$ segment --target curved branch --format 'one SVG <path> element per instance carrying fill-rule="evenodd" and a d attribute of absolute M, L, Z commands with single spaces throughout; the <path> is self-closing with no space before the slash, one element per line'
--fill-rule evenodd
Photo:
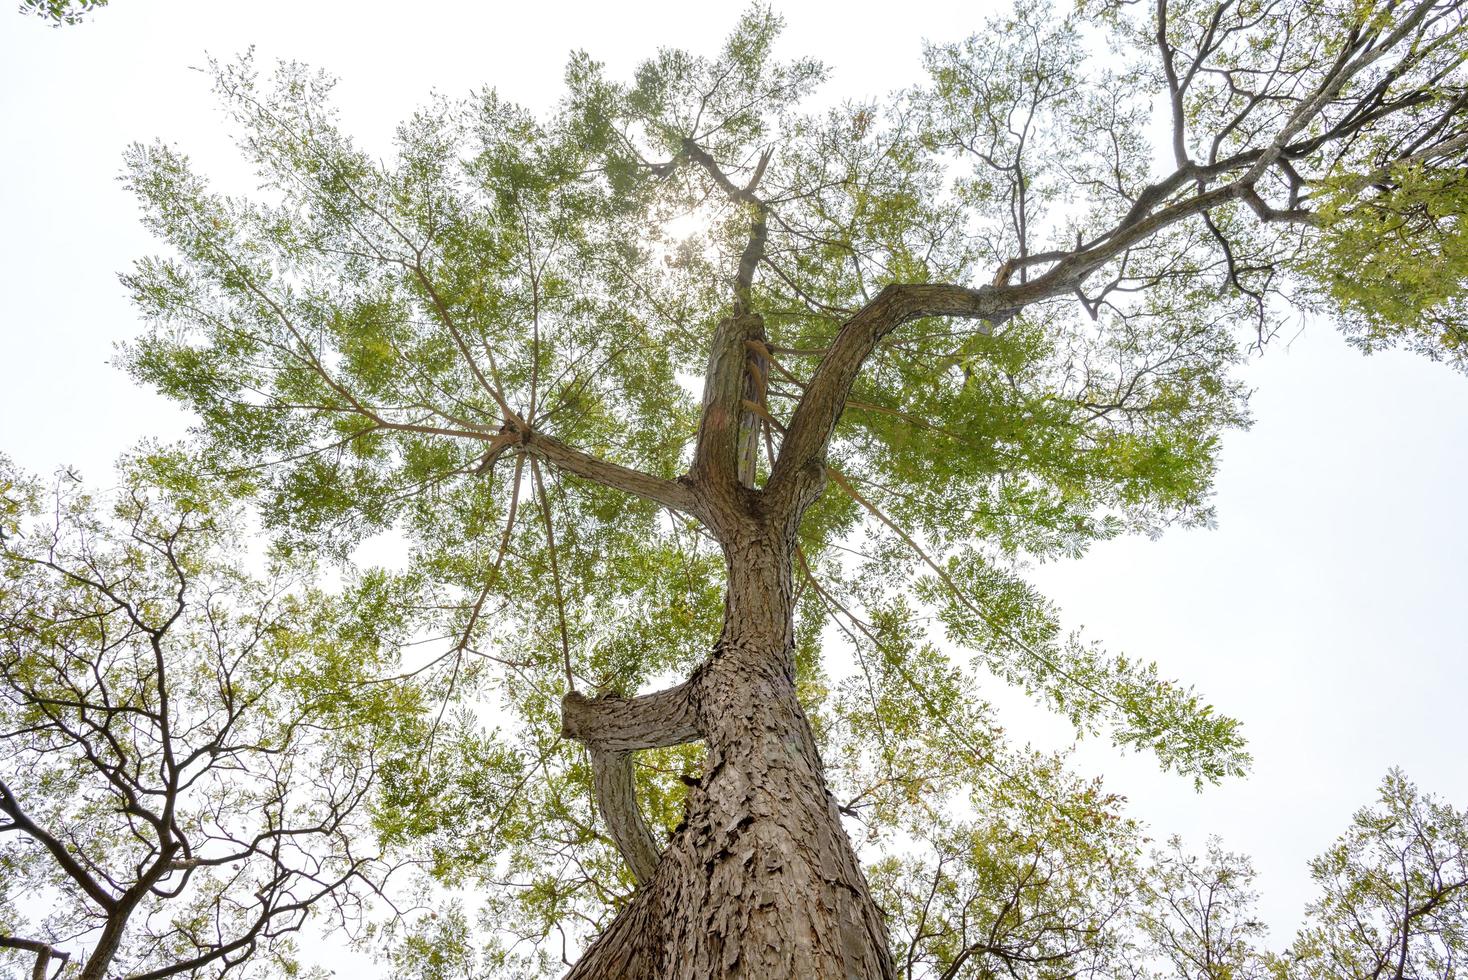
<path fill-rule="evenodd" d="M 976 289 L 950 284 L 890 284 L 843 325 L 814 373 L 793 416 L 766 488 L 773 512 L 785 516 L 795 516 L 824 478 L 820 463 L 858 372 L 882 338 L 908 321 L 929 316 L 948 316 L 983 320 L 993 325 L 1011 317 L 1019 308 L 1043 294 L 1036 286 L 1037 280 L 1031 284 L 1004 287 L 982 286 Z"/>
<path fill-rule="evenodd" d="M 1252 180 L 1240 179 L 1197 193 L 1148 214 L 1139 203 L 1115 228 L 1092 243 L 1059 255 L 1052 267 L 1028 282 L 1009 283 L 1005 267 L 996 281 L 976 289 L 954 284 L 890 284 L 843 325 L 815 371 L 792 418 L 778 459 L 766 484 L 772 512 L 786 519 L 797 516 L 823 485 L 823 456 L 856 377 L 881 340 L 907 321 L 938 316 L 983 320 L 992 328 L 1033 303 L 1073 292 L 1095 271 L 1136 244 L 1181 221 L 1240 200 L 1266 222 L 1312 223 L 1314 216 L 1301 209 L 1276 210 L 1268 206 L 1257 193 Z"/>
<path fill-rule="evenodd" d="M 608 832 L 640 886 L 652 879 L 660 857 L 660 847 L 646 823 L 636 799 L 634 774 L 630 753 L 610 751 L 594 747 L 590 750 L 593 779 L 593 788 L 600 814 L 607 825 Z"/>
<path fill-rule="evenodd" d="M 69 953 L 62 951 L 51 945 L 38 941 L 0 935 L 0 948 L 14 948 L 34 953 L 37 957 L 32 970 L 32 980 L 47 980 L 46 975 L 50 962 L 54 957 L 57 961 L 57 977 L 65 967 L 70 957 Z"/>
<path fill-rule="evenodd" d="M 10 818 L 11 822 L 0 830 L 17 830 L 31 837 L 46 849 L 65 873 L 102 909 L 109 912 L 117 905 L 117 901 L 87 870 L 67 849 L 61 841 L 34 822 L 21 808 L 20 803 L 8 786 L 0 780 L 0 810 Z"/>
<path fill-rule="evenodd" d="M 701 737 L 690 698 L 689 683 L 663 691 L 630 699 L 617 697 L 591 699 L 572 691 L 563 698 L 562 733 L 589 745 L 593 776 L 593 790 L 600 813 L 612 839 L 640 885 L 650 880 L 656 869 L 661 851 L 637 804 L 631 751 L 683 744 Z"/>

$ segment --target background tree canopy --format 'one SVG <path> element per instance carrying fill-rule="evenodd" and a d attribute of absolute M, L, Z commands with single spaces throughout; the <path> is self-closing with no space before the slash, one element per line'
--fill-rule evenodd
<path fill-rule="evenodd" d="M 297 968 L 294 935 L 311 917 L 330 928 L 359 929 L 367 903 L 381 894 L 397 864 L 372 837 L 372 802 L 423 734 L 415 692 L 376 679 L 397 660 L 395 639 L 382 619 L 363 632 L 351 610 L 371 602 L 370 578 L 337 598 L 310 586 L 303 569 L 274 563 L 266 577 L 244 571 L 241 512 L 178 457 L 154 451 L 127 460 L 109 512 L 66 470 L 47 488 L 0 459 L 0 727 L 4 734 L 0 791 L 0 860 L 8 902 L 0 931 L 33 940 L 38 930 L 58 952 L 80 938 L 86 949 L 71 967 L 84 977 L 225 974 L 253 956 L 288 973 Z"/>
<path fill-rule="evenodd" d="M 981 282 L 1021 290 L 1071 263 L 1077 294 L 991 309 L 986 319 L 914 318 L 885 336 L 851 389 L 827 454 L 829 488 L 803 517 L 795 563 L 797 681 L 835 795 L 878 856 L 925 834 L 936 852 L 978 855 L 1006 811 L 1051 830 L 1035 852 L 1093 869 L 1133 847 L 1105 795 L 1005 742 L 981 686 L 1002 677 L 1074 722 L 1202 783 L 1242 773 L 1248 761 L 1237 725 L 1152 668 L 1063 631 L 1055 609 L 1023 580 L 1024 566 L 1124 533 L 1206 521 L 1220 432 L 1248 421 L 1237 361 L 1276 329 L 1279 296 L 1344 305 L 1350 335 L 1369 347 L 1398 341 L 1461 364 L 1453 327 L 1456 10 L 1431 6 L 1383 9 L 1354 40 L 1335 40 L 1342 12 L 1316 7 L 1163 9 L 1163 63 L 1084 58 L 1104 42 L 1152 49 L 1158 41 L 1121 9 L 1084 9 L 1068 20 L 1025 7 L 982 37 L 929 51 L 930 84 L 890 100 L 801 115 L 821 66 L 773 59 L 776 19 L 755 10 L 711 59 L 666 50 L 619 84 L 586 57 L 573 58 L 562 108 L 540 121 L 493 95 L 433 102 L 400 129 L 397 159 L 378 164 L 337 130 L 326 77 L 289 64 L 262 80 L 248 61 L 215 65 L 216 85 L 263 184 L 255 200 L 215 196 L 179 152 L 161 143 L 132 152 L 128 179 L 171 254 L 143 261 L 125 281 L 154 326 L 127 354 L 135 375 L 195 409 L 210 465 L 252 483 L 268 522 L 292 552 L 347 556 L 364 537 L 390 530 L 410 542 L 407 571 L 379 574 L 382 617 L 408 621 L 424 652 L 409 665 L 432 709 L 426 763 L 384 797 L 375 818 L 384 842 L 424 850 L 442 880 L 489 885 L 491 922 L 531 941 L 494 952 L 512 971 L 552 967 L 540 940 L 578 920 L 593 930 L 631 889 L 631 874 L 595 820 L 584 750 L 558 736 L 563 691 L 626 695 L 687 676 L 719 637 L 724 558 L 682 492 L 701 413 L 688 378 L 704 373 L 711 331 L 733 301 L 764 316 L 741 433 L 741 478 L 762 485 L 840 327 L 894 283 Z M 700 763 L 694 747 L 639 756 L 637 792 L 650 823 L 671 830 Z M 1177 170 L 1157 178 L 1144 105 L 1159 85 L 1175 93 Z M 1373 224 L 1404 222 L 1446 276 L 1381 246 Z M 1127 885 L 1047 879 L 1122 904 Z M 1176 213 L 1132 241 L 1109 230 Z M 478 701 L 504 720 L 492 735 L 466 706 Z M 972 805 L 990 824 L 944 823 Z M 855 670 L 822 658 L 852 652 Z"/>

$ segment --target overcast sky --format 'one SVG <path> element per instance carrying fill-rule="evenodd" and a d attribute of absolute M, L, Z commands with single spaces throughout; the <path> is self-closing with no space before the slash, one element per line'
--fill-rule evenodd
<path fill-rule="evenodd" d="M 1402 766 L 1422 787 L 1468 806 L 1463 713 L 1468 707 L 1465 566 L 1468 555 L 1468 378 L 1403 353 L 1363 357 L 1345 347 L 1328 323 L 1298 324 L 1247 369 L 1257 423 L 1226 440 L 1216 500 L 1220 527 L 1105 544 L 1083 560 L 1042 567 L 1035 574 L 1075 624 L 1113 648 L 1160 662 L 1166 674 L 1197 685 L 1224 711 L 1244 720 L 1257 766 L 1249 779 L 1198 794 L 1144 757 L 1122 758 L 1103 744 L 1081 746 L 1077 765 L 1107 778 L 1160 838 L 1177 831 L 1198 845 L 1209 832 L 1254 857 L 1275 946 L 1286 943 L 1312 890 L 1304 862 L 1327 846 L 1392 765 Z M 115 274 L 154 248 L 116 179 L 125 145 L 158 136 L 177 144 L 226 187 L 248 188 L 197 64 L 255 46 L 261 59 L 300 59 L 341 76 L 337 97 L 347 127 L 366 146 L 386 152 L 392 128 L 432 91 L 463 95 L 485 83 L 534 108 L 554 102 L 567 52 L 584 47 L 621 75 L 661 44 L 710 51 L 738 15 L 736 6 L 679 3 L 571 4 L 308 2 L 116 0 L 84 26 L 61 29 L 0 9 L 0 433 L 0 449 L 34 471 L 69 462 L 102 479 L 117 454 L 142 437 L 181 435 L 185 416 L 108 365 L 113 346 L 139 329 Z M 922 39 L 954 40 L 976 31 L 994 3 L 808 2 L 780 4 L 789 23 L 784 52 L 818 56 L 834 68 L 826 97 L 874 95 L 918 80 Z M 1007 714 L 1011 731 L 1047 745 L 1064 745 L 1065 731 L 1033 711 Z"/>

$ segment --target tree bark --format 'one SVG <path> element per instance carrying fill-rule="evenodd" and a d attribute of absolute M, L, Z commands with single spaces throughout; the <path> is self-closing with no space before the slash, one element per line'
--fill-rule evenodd
<path fill-rule="evenodd" d="M 746 526 L 746 532 L 726 537 L 729 583 L 724 630 L 711 657 L 684 686 L 695 726 L 707 744 L 704 775 L 688 796 L 686 817 L 662 853 L 650 878 L 569 973 L 568 980 L 706 980 L 713 978 L 832 980 L 888 980 L 895 977 L 883 918 L 874 904 L 826 783 L 812 731 L 796 696 L 793 659 L 792 534 Z"/>
<path fill-rule="evenodd" d="M 687 683 L 672 689 L 632 699 L 613 697 L 591 700 L 573 691 L 567 694 L 562 704 L 563 735 L 585 741 L 589 746 L 593 771 L 593 788 L 598 808 L 612 838 L 640 885 L 652 879 L 658 862 L 659 848 L 636 803 L 632 751 L 681 744 L 700 738 Z"/>

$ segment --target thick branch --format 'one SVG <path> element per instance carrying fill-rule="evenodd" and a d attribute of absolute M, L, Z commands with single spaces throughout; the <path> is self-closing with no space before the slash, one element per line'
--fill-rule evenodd
<path fill-rule="evenodd" d="M 891 284 L 843 325 L 812 377 L 792 419 L 767 486 L 772 512 L 786 518 L 796 515 L 820 485 L 824 453 L 857 374 L 883 338 L 906 322 L 923 317 L 943 316 L 984 320 L 990 325 L 1003 322 L 1029 304 L 1073 292 L 1093 272 L 1129 248 L 1186 219 L 1238 200 L 1246 203 L 1262 220 L 1309 223 L 1315 218 L 1301 209 L 1277 210 L 1269 207 L 1256 192 L 1252 183 L 1242 179 L 1200 192 L 1149 214 L 1135 208 L 1117 227 L 1091 244 L 1060 255 L 1049 269 L 1031 281 L 1011 285 L 1004 275 L 998 282 L 975 289 L 953 284 Z"/>
<path fill-rule="evenodd" d="M 691 488 L 680 482 L 658 477 L 593 456 L 550 436 L 535 432 L 522 435 L 523 443 L 528 452 L 565 471 L 584 479 L 652 501 L 668 508 L 703 517 L 697 496 Z"/>
<path fill-rule="evenodd" d="M 650 880 L 657 866 L 660 849 L 637 804 L 631 751 L 683 744 L 700 737 L 689 696 L 688 683 L 675 688 L 630 699 L 616 697 L 591 699 L 571 691 L 563 700 L 563 734 L 588 744 L 593 770 L 593 787 L 598 807 L 609 834 L 640 885 Z"/>
<path fill-rule="evenodd" d="M 636 799 L 634 772 L 630 753 L 610 751 L 593 747 L 590 751 L 593 776 L 593 788 L 599 811 L 607 826 L 608 832 L 639 885 L 649 882 L 655 872 L 660 856 L 660 847 L 646 823 Z"/>
<path fill-rule="evenodd" d="M 753 178 L 746 187 L 740 188 L 725 174 L 715 159 L 694 140 L 686 137 L 683 142 L 683 154 L 701 166 L 730 200 L 753 205 L 763 208 L 764 204 L 754 193 L 769 161 L 769 153 L 762 154 Z"/>
<path fill-rule="evenodd" d="M 721 319 L 715 330 L 705 374 L 703 408 L 695 450 L 693 474 L 715 512 L 732 510 L 739 478 L 740 431 L 743 420 L 750 416 L 742 407 L 750 391 L 748 372 L 749 352 L 748 341 L 764 341 L 764 323 L 758 315 L 749 314 Z"/>
<path fill-rule="evenodd" d="M 697 740 L 702 735 L 695 721 L 688 683 L 670 689 L 632 698 L 608 697 L 592 699 L 572 691 L 563 698 L 562 735 L 608 751 L 624 752 L 673 746 Z"/>
<path fill-rule="evenodd" d="M 769 149 L 761 154 L 750 182 L 742 188 L 734 184 L 712 156 L 692 138 L 683 141 L 682 155 L 703 169 L 729 201 L 750 207 L 751 226 L 748 239 L 740 257 L 735 278 L 733 315 L 718 325 L 711 345 L 704 390 L 704 405 L 695 454 L 694 474 L 715 501 L 715 509 L 729 509 L 734 484 L 753 487 L 759 425 L 755 415 L 743 408 L 743 402 L 760 402 L 759 381 L 746 375 L 746 344 L 765 341 L 763 322 L 752 310 L 752 289 L 755 272 L 763 258 L 768 234 L 768 206 L 755 192 L 771 158 Z"/>
<path fill-rule="evenodd" d="M 822 476 L 820 465 L 827 445 L 858 372 L 882 338 L 906 322 L 925 316 L 950 316 L 1003 322 L 1036 293 L 1034 285 L 971 288 L 944 284 L 894 284 L 889 286 L 844 324 L 816 370 L 793 416 L 766 488 L 774 513 L 789 517 L 799 511 L 808 488 L 819 486 Z"/>
<path fill-rule="evenodd" d="M 14 948 L 34 953 L 36 958 L 32 971 L 32 980 L 47 980 L 46 975 L 50 962 L 54 957 L 57 961 L 58 976 L 70 958 L 70 954 L 57 949 L 51 945 L 38 941 L 0 935 L 0 948 Z"/>

